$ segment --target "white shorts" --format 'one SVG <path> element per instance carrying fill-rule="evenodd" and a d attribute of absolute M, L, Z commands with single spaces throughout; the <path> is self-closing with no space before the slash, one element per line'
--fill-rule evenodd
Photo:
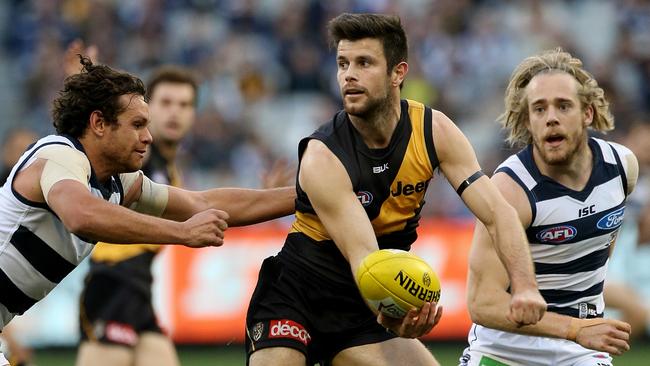
<path fill-rule="evenodd" d="M 0 353 L 0 366 L 10 366 L 10 364 L 9 362 L 1 352 Z"/>
<path fill-rule="evenodd" d="M 473 324 L 468 335 L 469 346 L 465 349 L 460 360 L 460 366 L 570 366 L 612 366 L 612 359 L 608 353 L 595 351 L 585 348 L 574 342 L 562 339 L 522 335 L 496 330 Z"/>

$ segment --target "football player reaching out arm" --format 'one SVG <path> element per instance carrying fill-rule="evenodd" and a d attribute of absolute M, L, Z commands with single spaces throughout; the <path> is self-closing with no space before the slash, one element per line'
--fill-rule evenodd
<path fill-rule="evenodd" d="M 163 244 L 180 243 L 194 247 L 223 245 L 223 232 L 229 226 L 246 225 L 288 215 L 294 211 L 295 187 L 261 190 L 227 188 L 193 192 L 154 183 L 139 172 L 120 174 L 125 195 L 122 206 L 109 203 L 92 195 L 87 187 L 90 165 L 83 154 L 71 148 L 56 145 L 42 149 L 36 161 L 17 175 L 13 187 L 26 198 L 34 202 L 47 203 L 71 232 L 85 238 L 116 243 L 146 243 Z"/>
<path fill-rule="evenodd" d="M 302 158 L 299 174 L 299 184 L 308 195 L 316 213 L 341 252 L 351 265 L 352 274 L 356 272 L 363 258 L 378 249 L 377 239 L 367 215 L 357 198 L 346 170 L 336 156 L 319 140 L 310 140 Z M 508 317 L 518 324 L 533 324 L 541 318 L 546 308 L 546 304 L 537 289 L 526 239 L 522 228 L 511 224 L 516 218 L 516 213 L 487 178 L 480 178 L 462 193 L 462 197 L 467 205 L 490 230 L 492 237 L 500 244 L 502 259 L 509 269 L 515 294 L 510 302 Z M 440 112 L 434 112 L 434 141 L 441 168 L 452 186 L 457 187 L 466 179 L 479 170 L 479 166 L 469 142 L 450 120 Z M 395 319 L 378 315 L 380 323 L 402 337 L 419 337 L 429 332 L 439 322 L 443 308 L 431 303 L 426 303 L 419 311 L 412 310 L 402 319 Z"/>
<path fill-rule="evenodd" d="M 584 347 L 617 355 L 629 350 L 629 338 L 631 330 L 629 324 L 618 320 L 598 318 L 594 319 L 580 319 L 547 311 L 540 321 L 533 325 L 522 326 L 513 322 L 504 315 L 512 296 L 507 291 L 509 283 L 507 274 L 497 256 L 493 242 L 483 225 L 477 223 L 469 259 L 468 296 L 468 308 L 473 321 L 486 327 L 511 332 L 530 335 L 559 338 L 575 341 Z M 524 228 L 531 224 L 532 214 L 529 201 L 524 190 L 505 173 L 496 173 L 491 179 L 507 200 L 517 211 L 519 219 Z M 638 164 L 634 155 L 628 155 L 627 162 L 628 194 L 633 191 L 638 174 Z"/>
<path fill-rule="evenodd" d="M 505 266 L 513 294 L 504 315 L 511 321 L 519 325 L 534 324 L 540 320 L 546 311 L 546 303 L 538 290 L 527 240 L 523 227 L 511 224 L 517 220 L 517 212 L 504 198 L 488 178 L 482 175 L 472 183 L 470 177 L 480 171 L 476 156 L 468 140 L 452 121 L 441 112 L 433 111 L 433 138 L 441 169 L 451 186 L 458 191 L 467 206 L 484 226 L 495 245 L 498 257 Z M 489 266 L 485 265 L 485 269 L 490 270 Z"/>

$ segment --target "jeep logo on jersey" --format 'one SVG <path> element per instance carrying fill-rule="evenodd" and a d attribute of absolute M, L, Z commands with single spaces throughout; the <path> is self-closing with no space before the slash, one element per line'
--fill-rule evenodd
<path fill-rule="evenodd" d="M 577 230 L 575 227 L 567 225 L 563 225 L 546 229 L 540 232 L 536 235 L 537 239 L 541 242 L 556 243 L 562 243 L 574 238 L 577 234 Z"/>
<path fill-rule="evenodd" d="M 402 181 L 398 181 L 395 190 L 391 192 L 391 196 L 396 197 L 402 195 L 408 196 L 413 194 L 417 192 L 418 193 L 422 192 L 426 189 L 427 185 L 427 181 L 421 181 L 416 183 L 415 185 L 407 183 L 405 185 Z"/>
<path fill-rule="evenodd" d="M 625 206 L 619 209 L 608 214 L 600 219 L 597 223 L 597 228 L 603 230 L 607 230 L 616 228 L 621 225 L 624 215 Z"/>
<path fill-rule="evenodd" d="M 366 191 L 361 191 L 357 192 L 357 197 L 360 202 L 364 207 L 370 205 L 373 200 L 373 196 L 370 192 Z"/>

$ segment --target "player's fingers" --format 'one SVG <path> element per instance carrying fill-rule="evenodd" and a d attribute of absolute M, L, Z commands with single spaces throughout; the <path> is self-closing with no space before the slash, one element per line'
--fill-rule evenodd
<path fill-rule="evenodd" d="M 623 352 L 617 348 L 613 346 L 604 346 L 603 348 L 602 346 L 602 351 L 609 353 L 610 355 L 617 356 L 622 355 Z"/>
<path fill-rule="evenodd" d="M 218 217 L 224 220 L 228 220 L 229 218 L 229 214 L 226 212 L 221 210 L 215 209 L 214 210 L 217 216 Z"/>
<path fill-rule="evenodd" d="M 428 302 L 425 302 L 425 303 L 420 310 L 419 314 L 418 314 L 416 326 L 422 329 L 426 327 L 427 325 L 428 319 L 430 316 L 432 308 L 432 304 Z"/>
<path fill-rule="evenodd" d="M 629 350 L 629 346 L 625 347 L 626 346 L 619 346 L 621 347 L 611 344 L 607 344 L 602 347 L 603 351 L 607 352 L 611 355 L 617 355 L 615 356 L 621 355 L 628 350 Z"/>
<path fill-rule="evenodd" d="M 611 339 L 610 341 L 610 345 L 615 347 L 621 351 L 622 352 L 628 351 L 630 348 L 629 344 L 627 341 L 620 339 Z"/>
<path fill-rule="evenodd" d="M 401 337 L 414 338 L 414 325 L 416 324 L 419 311 L 413 307 L 402 319 L 400 324 L 396 333 Z"/>
<path fill-rule="evenodd" d="M 630 337 L 630 333 L 629 333 L 625 331 L 618 330 L 614 330 L 611 332 L 611 336 L 616 339 L 619 340 L 621 340 L 625 342 L 629 341 Z"/>
<path fill-rule="evenodd" d="M 85 51 L 88 58 L 89 57 L 93 62 L 97 62 L 98 58 L 99 49 L 98 48 L 96 45 L 89 45 L 91 46 L 87 47 Z"/>
<path fill-rule="evenodd" d="M 529 325 L 537 323 L 539 319 L 539 309 L 535 308 L 531 305 L 524 313 L 523 318 L 523 325 Z"/>
<path fill-rule="evenodd" d="M 438 324 L 443 314 L 443 308 L 441 305 L 437 305 L 436 313 L 434 318 L 434 322 L 433 324 L 434 326 Z"/>
<path fill-rule="evenodd" d="M 432 309 L 430 312 L 429 318 L 427 322 L 427 327 L 424 332 L 423 334 L 426 334 L 430 332 L 435 326 L 439 321 L 442 314 L 442 308 L 440 305 L 436 304 L 432 304 Z"/>
<path fill-rule="evenodd" d="M 631 326 L 630 324 L 625 322 L 614 319 L 611 319 L 611 323 L 618 329 L 629 334 L 632 331 Z"/>
<path fill-rule="evenodd" d="M 513 322 L 518 324 L 522 322 L 524 319 L 523 314 L 523 310 L 521 304 L 517 301 L 515 301 L 510 303 L 509 313 L 513 321 Z"/>
<path fill-rule="evenodd" d="M 521 325 L 521 319 L 520 317 L 515 310 L 511 307 L 509 310 L 508 314 L 506 314 L 506 318 L 511 322 L 519 326 Z"/>

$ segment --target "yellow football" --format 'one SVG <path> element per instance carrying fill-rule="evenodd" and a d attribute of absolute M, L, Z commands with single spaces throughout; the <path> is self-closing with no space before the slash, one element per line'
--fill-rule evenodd
<path fill-rule="evenodd" d="M 420 309 L 426 302 L 438 302 L 440 298 L 440 283 L 437 275 L 425 261 L 416 255 L 403 250 L 391 249 L 384 249 L 372 253 L 363 260 L 356 274 L 356 280 L 362 296 L 373 309 L 386 315 L 397 318 L 403 317 L 412 308 Z"/>

